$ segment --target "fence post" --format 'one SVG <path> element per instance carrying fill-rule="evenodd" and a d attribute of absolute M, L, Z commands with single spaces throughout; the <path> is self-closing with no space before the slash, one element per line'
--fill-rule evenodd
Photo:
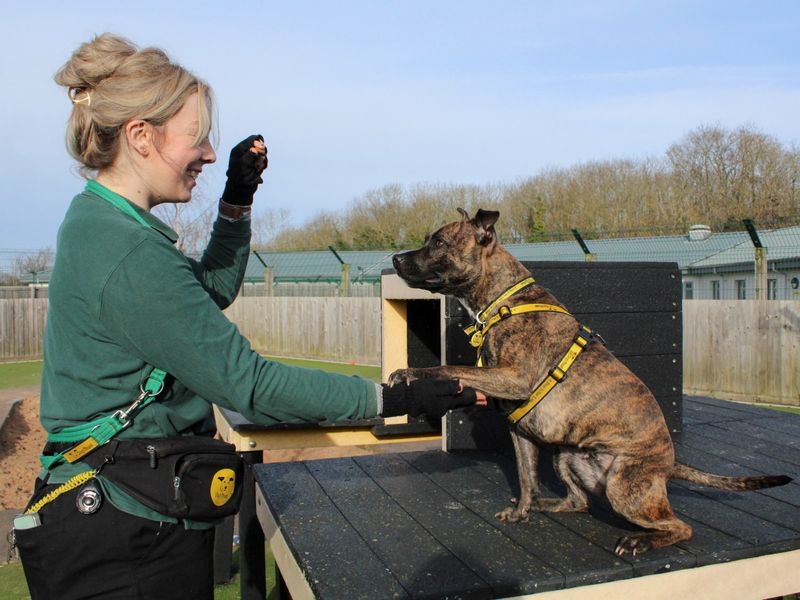
<path fill-rule="evenodd" d="M 271 296 L 273 293 L 273 269 L 266 263 L 257 250 L 253 250 L 252 253 L 258 260 L 264 268 L 265 296 Z"/>
<path fill-rule="evenodd" d="M 345 297 L 350 296 L 350 265 L 347 263 L 342 263 L 341 268 L 342 270 L 341 277 L 340 296 Z"/>
<path fill-rule="evenodd" d="M 584 253 L 585 262 L 591 262 L 595 260 L 595 256 L 591 253 L 588 247 L 577 229 L 571 229 L 572 233 Z"/>
<path fill-rule="evenodd" d="M 755 271 L 754 269 L 755 281 L 755 300 L 762 300 L 767 298 L 768 278 L 767 279 L 768 271 L 767 248 L 763 246 L 752 219 L 744 219 L 743 221 L 754 247 Z"/>
<path fill-rule="evenodd" d="M 264 278 L 265 292 L 265 296 L 272 296 L 273 292 L 274 276 L 273 267 L 267 265 L 264 270 Z"/>

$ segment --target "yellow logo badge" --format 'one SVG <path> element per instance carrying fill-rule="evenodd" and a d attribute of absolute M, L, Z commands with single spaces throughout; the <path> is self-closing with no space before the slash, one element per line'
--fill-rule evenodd
<path fill-rule="evenodd" d="M 212 479 L 210 489 L 210 495 L 212 503 L 216 506 L 222 506 L 232 498 L 235 488 L 235 472 L 231 469 L 226 468 L 220 470 L 215 473 Z"/>

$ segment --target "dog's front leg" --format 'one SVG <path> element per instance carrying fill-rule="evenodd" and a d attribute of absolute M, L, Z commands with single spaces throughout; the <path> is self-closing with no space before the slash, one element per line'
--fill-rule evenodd
<path fill-rule="evenodd" d="M 539 448 L 530 438 L 520 435 L 513 427 L 510 432 L 515 451 L 520 488 L 520 492 L 515 506 L 511 506 L 499 512 L 495 516 L 502 521 L 516 522 L 527 519 L 536 498 L 540 493 L 538 473 L 538 462 Z"/>
<path fill-rule="evenodd" d="M 493 398 L 505 400 L 516 400 L 527 399 L 531 392 L 533 385 L 528 374 L 515 367 L 487 367 L 481 368 L 465 366 L 447 366 L 399 369 L 390 374 L 388 381 L 389 385 L 394 385 L 400 383 L 409 383 L 414 380 L 426 378 L 441 378 L 458 379 L 464 386 L 473 388 Z"/>

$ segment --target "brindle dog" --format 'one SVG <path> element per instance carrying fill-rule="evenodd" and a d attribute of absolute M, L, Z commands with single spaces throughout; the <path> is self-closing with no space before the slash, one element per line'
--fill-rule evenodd
<path fill-rule="evenodd" d="M 574 362 L 567 377 L 511 429 L 521 489 L 518 502 L 495 515 L 502 521 L 525 521 L 530 511 L 588 511 L 588 494 L 604 495 L 615 512 L 646 530 L 620 538 L 614 552 L 636 554 L 691 538 L 691 527 L 676 517 L 667 498 L 667 480 L 678 479 L 727 490 L 750 490 L 786 484 L 791 479 L 785 476 L 727 477 L 706 473 L 676 462 L 673 444 L 661 410 L 650 390 L 601 343 L 590 343 Z M 473 219 L 462 209 L 463 220 L 447 224 L 430 235 L 422 248 L 393 256 L 396 272 L 409 286 L 456 296 L 475 316 L 501 294 L 531 273 L 498 243 L 494 228 L 499 212 L 479 210 Z M 570 347 L 580 325 L 569 315 L 551 312 L 529 312 L 499 321 L 487 334 L 483 347 L 483 367 L 451 366 L 401 369 L 391 374 L 389 384 L 423 378 L 454 378 L 498 400 L 510 411 L 526 399 Z M 568 491 L 565 499 L 540 497 L 537 470 L 539 444 L 557 445 L 556 471 Z M 533 283 L 502 303 L 510 307 L 526 303 L 546 303 L 564 308 L 548 290 Z"/>

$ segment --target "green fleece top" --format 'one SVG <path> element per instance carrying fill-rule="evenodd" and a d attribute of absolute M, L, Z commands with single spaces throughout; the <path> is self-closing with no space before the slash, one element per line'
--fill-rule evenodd
<path fill-rule="evenodd" d="M 282 422 L 373 418 L 377 412 L 376 385 L 364 379 L 281 365 L 261 358 L 221 311 L 232 303 L 242 283 L 249 252 L 250 220 L 228 221 L 218 217 L 203 257 L 198 261 L 183 255 L 175 246 L 177 234 L 152 214 L 130 204 L 151 227 L 147 228 L 88 188 L 74 198 L 59 230 L 55 263 L 50 281 L 41 394 L 41 421 L 49 433 L 127 408 L 154 365 L 174 377 L 158 401 L 147 407 L 119 437 L 123 438 L 208 434 L 215 430 L 211 403 L 237 411 L 253 422 L 267 425 Z M 102 194 L 109 191 L 92 183 Z"/>

